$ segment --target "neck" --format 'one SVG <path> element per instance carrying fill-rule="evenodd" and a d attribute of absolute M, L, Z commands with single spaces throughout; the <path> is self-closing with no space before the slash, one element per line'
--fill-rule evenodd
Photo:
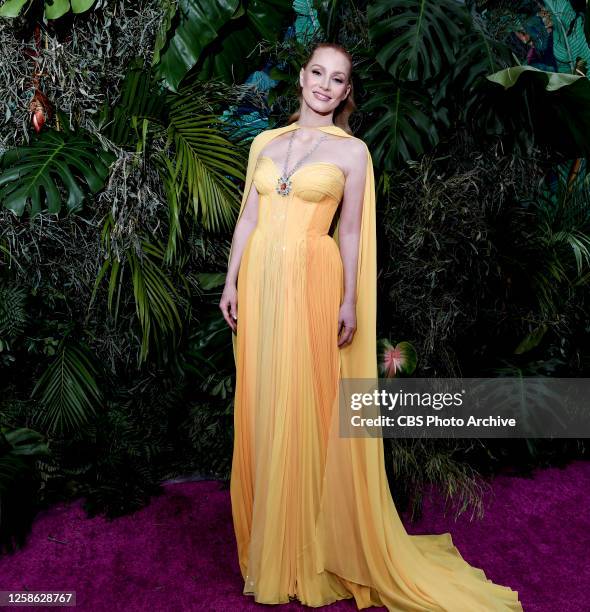
<path fill-rule="evenodd" d="M 323 115 L 325 116 L 315 114 L 309 117 L 305 116 L 300 116 L 296 122 L 299 127 L 306 128 L 311 128 L 334 127 L 332 112 L 328 115 Z"/>

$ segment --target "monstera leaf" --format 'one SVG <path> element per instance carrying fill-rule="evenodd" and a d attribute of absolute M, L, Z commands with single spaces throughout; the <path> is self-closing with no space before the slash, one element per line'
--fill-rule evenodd
<path fill-rule="evenodd" d="M 432 120 L 431 101 L 426 94 L 399 87 L 393 87 L 390 77 L 371 81 L 367 88 L 369 95 L 367 100 L 362 106 L 362 111 L 372 117 L 369 128 L 364 132 L 364 139 L 370 147 L 375 165 L 387 170 L 395 170 L 401 160 L 414 159 L 438 143 L 439 137 L 436 127 Z"/>
<path fill-rule="evenodd" d="M 69 212 L 79 210 L 87 193 L 96 193 L 102 188 L 108 175 L 108 166 L 115 158 L 86 136 L 71 132 L 60 132 L 53 130 L 48 130 L 32 140 L 30 144 L 9 150 L 0 157 L 0 204 L 11 210 L 19 216 L 23 214 L 26 205 L 30 204 L 31 216 L 36 216 L 44 207 L 51 213 L 59 213 L 63 200 Z"/>
<path fill-rule="evenodd" d="M 454 62 L 463 30 L 461 24 L 467 24 L 468 14 L 463 5 L 453 0 L 377 0 L 368 6 L 367 13 L 370 39 L 377 51 L 376 58 L 381 67 L 396 78 L 413 81 L 428 79 L 439 75 L 442 69 Z"/>
<path fill-rule="evenodd" d="M 74 13 L 82 13 L 89 9 L 97 0 L 45 0 L 44 5 L 44 15 L 46 19 L 57 19 L 71 10 Z M 5 0 L 0 9 L 0 17 L 4 17 L 13 18 L 18 16 L 24 7 L 41 0 Z"/>

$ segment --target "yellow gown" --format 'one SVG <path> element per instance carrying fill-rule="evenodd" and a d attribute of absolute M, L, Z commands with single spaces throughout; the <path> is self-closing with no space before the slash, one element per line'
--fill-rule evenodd
<path fill-rule="evenodd" d="M 338 166 L 325 162 L 304 163 L 292 176 L 292 190 L 286 198 L 275 192 L 279 170 L 271 158 L 259 154 L 272 139 L 299 127 L 297 122 L 281 128 L 266 130 L 252 140 L 240 216 L 253 182 L 259 194 L 258 222 L 244 248 L 238 276 L 238 324 L 233 343 L 236 372 L 234 411 L 235 433 L 230 488 L 233 520 L 240 568 L 244 581 L 243 594 L 253 595 L 256 602 L 270 604 L 285 603 L 295 598 L 313 608 L 353 596 L 359 609 L 381 605 L 394 612 L 425 611 L 478 612 L 523 610 L 517 592 L 488 580 L 481 569 L 468 565 L 454 545 L 450 534 L 408 535 L 392 501 L 385 470 L 382 437 L 342 438 L 338 435 L 338 385 L 340 378 L 377 378 L 376 345 L 376 247 L 374 171 L 368 148 L 357 276 L 357 328 L 352 344 L 340 350 L 337 345 L 338 314 L 343 291 L 343 268 L 338 245 L 338 225 L 330 237 L 330 226 L 343 195 L 345 178 Z M 345 139 L 351 136 L 337 126 L 316 128 Z"/>

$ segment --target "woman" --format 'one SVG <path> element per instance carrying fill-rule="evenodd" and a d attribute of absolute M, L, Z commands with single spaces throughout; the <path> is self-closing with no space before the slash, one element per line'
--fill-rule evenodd
<path fill-rule="evenodd" d="M 240 567 L 245 582 L 243 592 L 263 604 L 285 603 L 294 598 L 313 608 L 353 596 L 358 609 L 380 605 L 396 611 L 427 610 L 461 611 L 522 610 L 517 592 L 489 581 L 482 570 L 466 564 L 449 535 L 408 536 L 392 501 L 385 472 L 382 438 L 342 438 L 338 436 L 338 383 L 341 378 L 377 378 L 376 349 L 376 264 L 375 193 L 372 159 L 365 143 L 351 134 L 347 119 L 354 109 L 350 56 L 340 45 L 320 43 L 300 71 L 300 111 L 287 127 L 262 131 L 251 144 L 244 195 L 230 253 L 226 283 L 219 307 L 232 330 L 236 365 L 235 436 L 230 491 Z"/>

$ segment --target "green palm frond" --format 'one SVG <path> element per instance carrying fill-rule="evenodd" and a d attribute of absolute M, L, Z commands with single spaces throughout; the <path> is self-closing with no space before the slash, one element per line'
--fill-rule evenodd
<path fill-rule="evenodd" d="M 112 107 L 106 102 L 102 112 L 109 122 L 103 131 L 114 142 L 122 146 L 134 143 L 141 137 L 137 127 L 141 120 L 147 120 L 160 124 L 164 122 L 166 118 L 165 97 L 156 85 L 150 71 L 144 68 L 142 58 L 136 58 L 131 64 L 122 83 L 120 95 L 116 104 Z"/>
<path fill-rule="evenodd" d="M 156 345 L 160 345 L 160 339 L 169 333 L 174 339 L 178 330 L 182 328 L 182 322 L 176 304 L 179 298 L 177 291 L 162 267 L 165 254 L 160 245 L 156 245 L 143 239 L 141 244 L 144 255 L 140 258 L 133 252 L 128 252 L 127 257 L 130 268 L 135 300 L 136 311 L 143 333 L 140 357 L 140 361 L 144 360 L 148 355 L 150 337 L 153 328 L 153 337 Z"/>
<path fill-rule="evenodd" d="M 215 231 L 231 228 L 240 202 L 239 186 L 237 182 L 246 179 L 243 171 L 244 163 L 241 149 L 229 141 L 223 133 L 224 124 L 215 115 L 200 115 L 200 104 L 197 99 L 191 100 L 190 91 L 185 91 L 171 104 L 170 113 L 169 138 L 174 142 L 176 153 L 173 175 L 176 179 L 178 192 L 187 191 L 189 209 L 196 220 L 200 221 L 205 229 Z"/>
<path fill-rule="evenodd" d="M 584 264 L 590 268 L 590 236 L 582 232 L 576 230 L 558 231 L 551 235 L 547 245 L 555 246 L 564 246 L 572 253 L 576 263 L 577 274 L 582 276 Z"/>
<path fill-rule="evenodd" d="M 590 198 L 585 180 L 582 176 L 572 180 L 563 171 L 557 177 L 555 193 L 543 194 L 539 209 L 539 225 L 543 242 L 543 251 L 553 250 L 558 253 L 557 257 L 571 271 L 568 277 L 581 276 L 590 268 Z M 575 272 L 572 264 L 575 260 Z"/>
<path fill-rule="evenodd" d="M 33 390 L 32 395 L 38 399 L 46 410 L 40 416 L 40 422 L 47 431 L 62 433 L 78 429 L 83 425 L 89 422 L 90 418 L 95 415 L 102 398 L 97 382 L 98 372 L 87 348 L 81 344 L 77 345 L 65 340 L 63 340 L 55 358 L 39 379 Z"/>
<path fill-rule="evenodd" d="M 548 192 L 540 192 L 539 201 L 535 203 L 535 230 L 530 245 L 536 255 L 534 268 L 530 275 L 531 286 L 536 297 L 541 311 L 546 318 L 554 318 L 561 310 L 563 303 L 568 300 L 576 284 L 590 272 L 590 198 L 583 178 L 568 180 L 567 174 L 558 175 L 555 188 Z"/>
<path fill-rule="evenodd" d="M 21 287 L 17 287 L 0 284 L 0 339 L 14 339 L 22 334 L 27 323 L 28 317 L 25 306 L 26 304 L 27 293 L 25 289 Z"/>
<path fill-rule="evenodd" d="M 178 170 L 174 168 L 173 164 L 166 157 L 161 156 L 160 160 L 162 164 L 160 168 L 160 172 L 163 182 L 168 204 L 169 218 L 169 230 L 168 242 L 164 259 L 166 264 L 170 264 L 177 255 L 178 239 L 182 237 L 181 216 L 181 204 L 182 194 L 177 181 Z"/>
<path fill-rule="evenodd" d="M 166 337 L 171 337 L 173 342 L 182 328 L 182 321 L 177 305 L 180 301 L 180 297 L 174 285 L 168 276 L 165 267 L 167 251 L 158 243 L 154 243 L 145 238 L 141 240 L 141 255 L 136 254 L 133 250 L 126 251 L 124 262 L 119 261 L 115 255 L 110 253 L 109 229 L 112 224 L 112 219 L 108 217 L 103 230 L 103 242 L 109 255 L 101 267 L 95 281 L 89 309 L 96 298 L 97 291 L 103 279 L 108 273 L 108 310 L 113 313 L 113 303 L 116 297 L 114 308 L 115 321 L 117 319 L 121 295 L 125 289 L 124 279 L 127 267 L 130 276 L 136 313 L 142 332 L 142 338 L 139 363 L 146 360 L 152 340 L 158 348 Z"/>

